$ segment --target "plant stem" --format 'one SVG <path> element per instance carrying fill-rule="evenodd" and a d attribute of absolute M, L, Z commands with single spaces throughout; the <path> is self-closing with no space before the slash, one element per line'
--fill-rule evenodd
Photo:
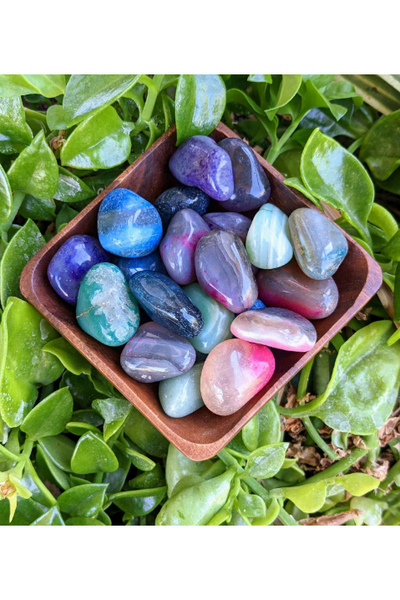
<path fill-rule="evenodd" d="M 340 333 L 338 333 L 330 340 L 336 351 L 339 352 L 339 351 L 341 347 L 345 342 L 345 341 L 343 337 Z"/>
<path fill-rule="evenodd" d="M 306 365 L 301 371 L 300 377 L 297 394 L 297 398 L 300 400 L 305 397 L 307 390 L 310 375 L 314 362 L 314 356 Z"/>
<path fill-rule="evenodd" d="M 28 458 L 30 457 L 33 447 L 34 442 L 30 439 L 26 439 L 24 445 L 22 455 L 23 457 Z"/>
<path fill-rule="evenodd" d="M 300 526 L 298 522 L 282 507 L 281 507 L 279 511 L 278 517 L 282 524 L 288 526 Z"/>
<path fill-rule="evenodd" d="M 367 454 L 368 450 L 361 448 L 355 448 L 351 453 L 342 459 L 337 462 L 333 465 L 300 483 L 299 485 L 305 485 L 311 483 L 316 483 L 323 480 L 338 476 L 341 473 L 347 471 L 350 467 Z"/>
<path fill-rule="evenodd" d="M 243 477 L 243 480 L 250 489 L 258 495 L 265 501 L 270 501 L 270 496 L 267 490 L 257 481 L 252 477 Z M 244 469 L 240 466 L 234 457 L 225 449 L 223 449 L 218 453 L 218 457 L 223 461 L 226 466 L 230 467 L 234 466 L 238 473 L 243 473 Z"/>
<path fill-rule="evenodd" d="M 34 468 L 30 459 L 27 459 L 26 465 L 26 469 L 29 474 L 42 494 L 46 497 L 51 506 L 57 505 L 57 501 L 51 493 L 38 476 Z"/>
<path fill-rule="evenodd" d="M 388 472 L 386 477 L 384 481 L 380 484 L 380 488 L 384 490 L 387 490 L 389 486 L 397 475 L 400 475 L 400 460 L 395 463 L 395 464 Z"/>
<path fill-rule="evenodd" d="M 323 439 L 313 424 L 310 417 L 303 417 L 302 421 L 308 433 L 313 440 L 319 447 L 330 459 L 334 461 L 338 460 L 338 455 L 334 451 Z"/>

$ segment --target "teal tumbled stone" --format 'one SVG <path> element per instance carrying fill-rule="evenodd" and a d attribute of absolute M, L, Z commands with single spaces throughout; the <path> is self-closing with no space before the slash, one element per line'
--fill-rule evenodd
<path fill-rule="evenodd" d="M 205 354 L 209 354 L 213 348 L 223 341 L 231 338 L 232 334 L 230 330 L 230 326 L 236 315 L 235 315 L 220 303 L 209 296 L 197 283 L 193 283 L 184 287 L 183 289 L 192 302 L 201 312 L 204 322 L 203 328 L 199 334 L 189 340 L 197 351 Z"/>
<path fill-rule="evenodd" d="M 348 251 L 348 244 L 346 238 L 337 226 L 321 213 L 316 210 L 308 208 L 298 208 L 289 216 L 289 226 L 297 262 L 303 272 L 313 280 L 326 280 L 335 273 L 346 256 Z"/>
<path fill-rule="evenodd" d="M 293 250 L 291 242 L 288 221 L 288 217 L 277 207 L 269 203 L 262 206 L 255 216 L 250 227 L 246 240 L 246 249 L 250 262 L 256 267 L 263 269 L 271 269 L 278 268 L 288 263 L 293 258 Z"/>
<path fill-rule="evenodd" d="M 110 346 L 120 346 L 128 342 L 135 333 L 139 325 L 139 310 L 137 302 L 131 293 L 121 270 L 116 266 L 110 263 L 101 263 L 92 267 L 85 276 L 79 288 L 76 310 L 76 314 L 79 325 L 87 333 L 104 344 Z"/>
<path fill-rule="evenodd" d="M 173 378 L 161 381 L 159 385 L 159 399 L 165 413 L 169 416 L 175 418 L 181 418 L 193 413 L 204 405 L 200 391 L 200 378 L 204 363 L 197 363 L 190 370 L 183 374 Z"/>

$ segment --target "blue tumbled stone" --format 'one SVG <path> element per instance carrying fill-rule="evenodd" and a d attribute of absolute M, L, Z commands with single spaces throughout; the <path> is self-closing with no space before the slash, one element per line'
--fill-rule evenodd
<path fill-rule="evenodd" d="M 157 248 L 162 236 L 162 225 L 160 216 L 152 204 L 131 190 L 120 188 L 112 191 L 104 198 L 100 206 L 98 216 L 98 228 L 99 240 L 103 248 L 118 256 L 131 258 L 145 256 L 151 253 Z"/>
<path fill-rule="evenodd" d="M 124 274 L 127 281 L 138 272 L 143 271 L 150 271 L 162 273 L 166 275 L 167 273 L 158 250 L 157 250 L 146 256 L 134 258 L 128 258 L 118 257 L 115 262 L 115 263 L 121 270 Z"/>
<path fill-rule="evenodd" d="M 181 210 L 189 208 L 201 215 L 206 214 L 210 201 L 209 196 L 197 187 L 192 187 L 179 185 L 165 191 L 158 197 L 154 203 L 154 207 L 156 208 L 160 215 L 164 229 L 165 230 L 174 215 Z"/>
<path fill-rule="evenodd" d="M 256 300 L 256 301 L 250 309 L 247 310 L 253 310 L 262 309 L 266 308 L 266 305 L 259 299 Z"/>
<path fill-rule="evenodd" d="M 49 263 L 47 273 L 50 284 L 60 297 L 71 305 L 75 305 L 77 301 L 79 287 L 86 273 L 95 265 L 102 262 L 108 262 L 110 258 L 109 253 L 103 249 L 97 239 L 91 236 L 85 235 L 75 235 L 68 239 L 58 250 Z"/>
<path fill-rule="evenodd" d="M 159 273 L 148 271 L 142 271 L 134 275 L 129 281 L 129 286 L 132 293 L 153 321 L 164 327 L 173 333 L 187 338 L 191 338 L 199 334 L 203 326 L 203 319 L 202 314 L 176 282 L 168 277 Z"/>

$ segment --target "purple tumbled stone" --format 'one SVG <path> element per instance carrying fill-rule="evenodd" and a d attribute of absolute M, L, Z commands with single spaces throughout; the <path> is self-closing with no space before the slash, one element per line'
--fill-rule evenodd
<path fill-rule="evenodd" d="M 70 238 L 63 244 L 50 261 L 47 272 L 48 278 L 52 287 L 62 299 L 72 305 L 76 304 L 80 285 L 87 272 L 95 265 L 102 262 L 110 262 L 110 256 L 108 252 L 102 248 L 98 240 L 91 236 L 87 235 L 75 235 Z"/>
<path fill-rule="evenodd" d="M 196 247 L 199 241 L 204 235 L 210 231 L 209 227 L 198 213 L 190 209 L 183 209 L 175 214 L 168 227 L 167 232 L 160 245 L 160 253 L 165 267 L 169 275 L 174 281 L 180 285 L 186 285 L 196 281 L 195 264 L 195 253 Z"/>
<path fill-rule="evenodd" d="M 221 230 L 214 230 L 202 237 L 197 246 L 195 256 L 195 264 L 197 279 L 202 289 L 210 296 L 222 304 L 233 313 L 240 313 L 250 308 L 257 301 L 258 293 L 256 282 L 243 243 L 237 235 L 229 231 Z"/>
<path fill-rule="evenodd" d="M 226 230 L 231 231 L 237 234 L 243 242 L 245 242 L 248 231 L 251 225 L 251 219 L 239 213 L 231 212 L 215 212 L 206 214 L 203 218 L 209 226 L 211 230 Z"/>
<path fill-rule="evenodd" d="M 169 167 L 172 173 L 177 180 L 185 185 L 198 187 L 209 196 L 214 199 L 220 201 L 226 201 L 232 196 L 234 189 L 233 173 L 231 160 L 228 154 L 212 139 L 206 136 L 198 135 L 190 138 L 183 143 L 174 153 L 169 162 Z"/>
<path fill-rule="evenodd" d="M 122 367 L 127 374 L 134 379 L 146 383 L 152 383 L 178 376 L 188 371 L 194 364 L 196 357 L 196 353 L 192 345 L 182 337 L 153 322 L 150 322 L 140 326 L 136 333 L 126 345 L 121 355 L 120 362 Z"/>
<path fill-rule="evenodd" d="M 254 152 L 243 140 L 236 138 L 226 138 L 219 143 L 219 146 L 225 150 L 229 156 L 231 160 L 233 170 L 234 186 L 234 190 L 231 196 L 223 205 L 225 209 L 240 212 L 250 211 L 259 208 L 268 201 L 271 190 L 269 181 Z"/>

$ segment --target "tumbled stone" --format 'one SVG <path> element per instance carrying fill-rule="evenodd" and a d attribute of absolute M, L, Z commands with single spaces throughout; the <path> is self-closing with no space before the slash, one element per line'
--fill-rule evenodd
<path fill-rule="evenodd" d="M 189 415 L 201 408 L 204 404 L 200 392 L 200 379 L 203 366 L 202 362 L 193 366 L 190 370 L 183 374 L 160 383 L 158 392 L 161 405 L 165 413 L 172 418 L 181 418 Z"/>
<path fill-rule="evenodd" d="M 162 274 L 148 271 L 142 271 L 134 275 L 129 281 L 129 286 L 133 294 L 140 304 L 150 317 L 154 321 L 176 334 L 184 337 L 191 338 L 199 334 L 203 326 L 203 319 L 201 313 L 194 305 L 181 288 L 170 278 Z"/>
<path fill-rule="evenodd" d="M 142 257 L 132 258 L 128 258 L 118 257 L 115 263 L 121 270 L 124 274 L 127 280 L 138 272 L 146 270 L 151 271 L 158 272 L 166 275 L 167 273 L 158 250 L 158 249 L 150 254 Z"/>
<path fill-rule="evenodd" d="M 288 222 L 288 217 L 277 207 L 271 204 L 266 204 L 260 208 L 253 220 L 246 239 L 246 248 L 249 259 L 253 265 L 261 269 L 274 269 L 282 266 L 291 260 L 293 256 L 293 249 L 291 243 Z"/>
<path fill-rule="evenodd" d="M 267 202 L 270 196 L 271 189 L 269 181 L 256 156 L 251 147 L 242 140 L 237 138 L 226 138 L 219 143 L 219 146 L 225 150 L 231 158 L 233 171 L 234 183 L 234 191 L 230 198 L 224 204 L 224 209 L 241 212 L 257 209 Z"/>
<path fill-rule="evenodd" d="M 120 188 L 114 190 L 107 194 L 101 203 L 98 215 L 98 227 L 99 241 L 104 248 L 113 254 L 123 257 L 140 257 L 150 254 L 157 248 L 162 236 L 162 225 L 160 216 L 152 204 L 131 190 Z"/>
<path fill-rule="evenodd" d="M 314 347 L 317 339 L 317 334 L 314 326 L 308 319 L 290 310 L 281 308 L 270 307 L 251 311 L 247 311 L 236 317 L 231 326 L 231 331 L 235 337 L 248 341 L 268 346 L 273 348 L 298 352 L 306 352 Z"/>
<path fill-rule="evenodd" d="M 259 309 L 266 308 L 265 304 L 259 299 L 256 300 L 256 301 L 250 309 L 247 310 L 255 310 Z"/>
<path fill-rule="evenodd" d="M 237 313 L 243 312 L 252 306 L 256 300 L 258 295 L 257 286 L 243 243 L 237 235 L 231 232 L 222 230 L 215 230 L 202 237 L 196 248 L 195 259 L 196 274 L 199 284 L 207 294 L 222 304 L 232 312 Z"/>
<path fill-rule="evenodd" d="M 154 202 L 154 206 L 160 214 L 164 230 L 165 231 L 174 215 L 179 211 L 185 209 L 192 209 L 200 215 L 204 215 L 207 211 L 210 201 L 210 197 L 197 187 L 190 187 L 182 185 L 178 185 L 163 192 Z"/>
<path fill-rule="evenodd" d="M 76 235 L 69 238 L 59 249 L 53 257 L 48 265 L 47 274 L 51 285 L 60 297 L 71 305 L 75 305 L 77 300 L 79 287 L 84 277 L 91 267 L 102 262 L 107 262 L 111 259 L 109 253 L 103 249 L 98 240 L 91 236 L 87 235 Z"/>
<path fill-rule="evenodd" d="M 129 289 L 122 271 L 116 266 L 110 263 L 99 263 L 91 268 L 85 276 L 79 289 L 76 310 L 77 321 L 84 331 L 107 346 L 119 346 L 125 344 L 135 333 L 139 325 L 139 309 L 136 301 Z"/>
<path fill-rule="evenodd" d="M 260 299 L 267 305 L 289 309 L 309 319 L 322 319 L 333 313 L 337 306 L 339 297 L 338 290 L 333 278 L 318 281 L 307 277 L 293 259 L 290 263 L 277 269 L 259 271 L 257 278 Z"/>
<path fill-rule="evenodd" d="M 230 326 L 235 316 L 224 306 L 212 298 L 196 283 L 193 283 L 183 288 L 185 292 L 193 303 L 200 311 L 202 315 L 204 323 L 203 328 L 199 334 L 189 340 L 196 350 L 204 354 L 208 354 L 218 344 L 232 337 Z"/>
<path fill-rule="evenodd" d="M 169 276 L 177 283 L 181 285 L 185 285 L 196 281 L 195 264 L 195 251 L 199 240 L 211 230 L 199 214 L 190 209 L 183 209 L 175 214 L 169 225 L 165 236 L 160 243 L 160 251 L 162 259 Z"/>
<path fill-rule="evenodd" d="M 331 277 L 337 270 L 348 252 L 348 242 L 338 227 L 320 212 L 309 208 L 298 208 L 289 216 L 289 225 L 295 256 L 300 267 L 307 276 L 316 280 L 322 280 Z"/>
<path fill-rule="evenodd" d="M 206 214 L 203 218 L 210 228 L 210 230 L 227 230 L 237 234 L 244 243 L 251 224 L 251 219 L 239 213 L 233 212 L 215 212 Z"/>
<path fill-rule="evenodd" d="M 136 333 L 123 349 L 120 360 L 122 367 L 127 374 L 134 379 L 146 383 L 152 383 L 176 377 L 186 372 L 193 366 L 196 356 L 194 349 L 188 341 L 154 322 L 150 322 L 140 326 Z"/>
<path fill-rule="evenodd" d="M 230 198 L 234 190 L 234 186 L 232 166 L 231 160 L 229 156 L 212 138 L 201 135 L 196 135 L 187 140 L 175 151 L 170 160 L 169 167 L 172 173 L 177 180 L 185 185 L 198 187 L 210 197 L 216 200 L 225 201 Z"/>
<path fill-rule="evenodd" d="M 232 339 L 223 342 L 214 348 L 206 359 L 201 376 L 201 395 L 206 406 L 216 414 L 224 416 L 232 414 L 241 408 L 268 383 L 274 373 L 275 365 L 275 360 L 271 351 L 265 346 L 237 339 Z"/>

